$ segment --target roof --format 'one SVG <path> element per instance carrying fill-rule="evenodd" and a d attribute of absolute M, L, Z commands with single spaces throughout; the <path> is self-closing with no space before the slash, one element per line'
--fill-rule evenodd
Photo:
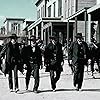
<path fill-rule="evenodd" d="M 22 30 L 26 30 L 28 27 L 29 26 L 36 21 L 26 21 L 26 25 L 24 29 Z"/>
<path fill-rule="evenodd" d="M 91 19 L 92 21 L 96 21 L 100 19 L 100 4 L 99 4 L 97 5 L 96 5 L 88 9 L 87 12 L 89 14 L 91 14 Z"/>
<path fill-rule="evenodd" d="M 36 6 L 41 2 L 44 0 L 37 0 L 35 4 Z"/>
<path fill-rule="evenodd" d="M 28 27 L 28 32 L 30 30 L 42 22 L 64 22 L 60 19 L 62 18 L 57 17 L 56 19 L 56 17 L 52 18 L 48 17 L 43 17 L 45 18 L 40 18 L 33 23 Z"/>
<path fill-rule="evenodd" d="M 96 5 L 92 7 L 87 10 L 87 13 L 91 13 L 96 10 L 99 9 L 100 9 L 100 4 Z"/>
<path fill-rule="evenodd" d="M 76 16 L 78 20 L 84 21 L 84 12 L 88 11 L 86 10 L 90 8 L 88 7 L 86 7 L 76 12 L 72 15 L 67 18 L 67 20 L 75 20 L 75 18 Z"/>
<path fill-rule="evenodd" d="M 8 20 L 15 20 L 24 21 L 26 19 L 24 18 L 6 18 L 4 22 L 4 23 Z"/>

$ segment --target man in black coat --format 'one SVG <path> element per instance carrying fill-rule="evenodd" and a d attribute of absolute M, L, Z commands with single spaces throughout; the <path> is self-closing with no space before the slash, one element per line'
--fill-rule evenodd
<path fill-rule="evenodd" d="M 52 36 L 50 38 L 50 43 L 46 46 L 44 54 L 44 62 L 46 67 L 46 71 L 49 72 L 50 72 L 51 84 L 53 90 L 54 92 L 56 88 L 56 84 L 60 77 L 61 73 L 61 71 L 63 71 L 62 65 L 61 64 L 63 61 L 63 57 L 62 44 L 58 42 L 57 38 L 56 38 Z"/>
<path fill-rule="evenodd" d="M 76 41 L 72 43 L 69 49 L 68 56 L 68 60 L 69 58 L 70 63 L 72 63 L 74 70 L 74 85 L 79 92 L 79 89 L 81 89 L 83 80 L 84 70 L 84 65 L 86 65 L 88 60 L 88 50 L 89 52 L 87 43 L 82 40 L 82 33 L 77 33 L 76 37 Z"/>
<path fill-rule="evenodd" d="M 40 65 L 42 65 L 42 55 L 41 50 L 37 43 L 36 42 L 36 37 L 32 35 L 30 41 L 31 44 L 27 46 L 26 46 L 22 49 L 22 53 L 21 54 L 23 59 L 23 63 L 26 64 L 27 73 L 26 74 L 26 91 L 28 88 L 29 83 L 30 79 L 31 74 L 33 76 L 35 80 L 34 81 L 34 86 L 33 91 L 34 93 L 38 93 L 39 81 L 39 73 Z"/>
<path fill-rule="evenodd" d="M 18 38 L 16 34 L 12 34 L 10 37 L 10 42 L 9 42 L 5 45 L 0 53 L 0 58 L 1 58 L 6 55 L 5 63 L 5 67 L 4 74 L 8 74 L 9 75 L 8 80 L 9 80 L 9 84 L 10 92 L 14 91 L 13 90 L 13 83 L 12 70 L 14 71 L 14 84 L 15 92 L 19 91 L 18 82 L 18 68 L 20 70 L 19 66 L 21 61 L 21 57 L 20 52 L 19 45 L 17 41 L 17 37 Z"/>
<path fill-rule="evenodd" d="M 26 41 L 23 40 L 22 44 L 21 42 L 21 56 L 23 63 L 23 67 L 26 71 L 25 84 L 26 82 L 26 90 L 28 90 L 28 87 L 30 79 L 32 69 L 30 63 L 30 58 L 32 53 L 32 49 L 31 45 L 26 44 Z"/>

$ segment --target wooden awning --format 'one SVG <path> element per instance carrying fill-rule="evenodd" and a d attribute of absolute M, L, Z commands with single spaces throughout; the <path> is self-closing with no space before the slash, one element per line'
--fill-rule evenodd
<path fill-rule="evenodd" d="M 80 21 L 84 21 L 85 18 L 83 17 L 85 16 L 84 13 L 85 11 L 86 13 L 88 8 L 84 8 L 78 11 L 74 14 L 67 18 L 67 20 L 75 20 L 75 17 L 77 17 L 77 20 Z"/>
<path fill-rule="evenodd" d="M 87 14 L 91 14 L 91 21 L 95 21 L 100 20 L 100 4 L 96 5 L 92 7 L 87 10 Z"/>

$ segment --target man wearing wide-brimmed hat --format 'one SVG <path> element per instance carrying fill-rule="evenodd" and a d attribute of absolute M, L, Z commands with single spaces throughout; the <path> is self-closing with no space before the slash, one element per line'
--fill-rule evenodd
<path fill-rule="evenodd" d="M 19 45 L 17 41 L 17 37 L 18 38 L 16 34 L 11 34 L 13 35 L 9 36 L 10 40 L 3 48 L 1 52 L 0 53 L 0 58 L 6 55 L 5 62 L 5 67 L 4 74 L 8 74 L 10 76 L 8 77 L 9 83 L 9 87 L 11 93 L 15 87 L 15 92 L 19 91 L 18 80 L 18 69 L 21 69 L 18 67 L 21 61 L 21 57 L 20 52 Z M 12 73 L 13 75 L 12 71 L 13 69 L 14 75 L 14 84 L 13 81 Z"/>
<path fill-rule="evenodd" d="M 62 65 L 63 59 L 62 44 L 58 41 L 57 37 L 51 36 L 49 37 L 50 41 L 49 44 L 46 46 L 44 54 L 44 60 L 46 68 L 46 72 L 50 72 L 51 86 L 52 89 L 55 93 L 56 89 L 56 85 L 58 81 L 60 78 L 61 73 L 63 70 Z"/>
<path fill-rule="evenodd" d="M 24 48 L 24 51 L 22 55 L 23 55 L 23 59 L 25 64 L 26 64 L 27 68 L 25 69 L 27 69 L 26 78 L 26 90 L 28 90 L 28 88 L 31 74 L 34 78 L 34 86 L 33 91 L 34 93 L 38 93 L 39 81 L 39 69 L 41 64 L 42 66 L 42 56 L 40 48 L 37 44 L 36 40 L 36 36 L 32 35 L 29 40 L 30 41 L 30 45 L 27 46 L 25 50 Z"/>
<path fill-rule="evenodd" d="M 76 37 L 75 35 L 76 41 L 72 43 L 69 49 L 68 56 L 69 61 L 72 65 L 74 70 L 74 81 L 73 79 L 74 82 L 73 83 L 76 88 L 77 91 L 81 90 L 83 80 L 84 70 L 84 65 L 86 65 L 87 64 L 88 56 L 89 53 L 87 52 L 89 52 L 87 43 L 83 41 L 82 33 L 77 33 Z"/>

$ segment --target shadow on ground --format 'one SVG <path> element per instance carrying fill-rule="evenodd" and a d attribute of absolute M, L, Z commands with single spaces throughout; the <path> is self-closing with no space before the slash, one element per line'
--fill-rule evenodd
<path fill-rule="evenodd" d="M 100 92 L 100 89 L 82 89 L 82 91 L 86 91 L 95 92 Z"/>

